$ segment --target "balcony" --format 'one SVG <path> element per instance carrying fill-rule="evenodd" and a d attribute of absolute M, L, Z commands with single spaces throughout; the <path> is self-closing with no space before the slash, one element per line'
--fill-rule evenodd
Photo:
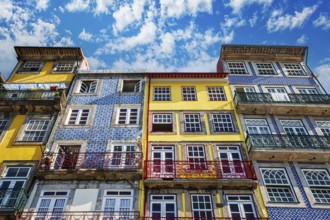
<path fill-rule="evenodd" d="M 9 189 L 5 190 L 0 190 L 0 216 L 3 215 L 12 215 L 16 213 L 17 212 L 22 210 L 27 200 L 27 196 L 24 190 L 25 189 Z"/>
<path fill-rule="evenodd" d="M 270 114 L 301 115 L 324 116 L 330 116 L 330 95 L 324 94 L 285 94 L 255 93 L 235 92 L 234 100 L 238 113 L 259 115 Z"/>
<path fill-rule="evenodd" d="M 0 90 L 0 107 L 2 110 L 13 111 L 28 111 L 26 110 L 34 111 L 57 110 L 61 110 L 63 105 L 66 98 L 66 95 L 64 91 L 37 90 Z"/>
<path fill-rule="evenodd" d="M 254 220 L 268 220 L 268 218 L 257 217 L 247 218 L 243 218 L 239 217 L 235 218 L 227 217 L 143 217 L 142 220 L 249 220 L 247 219 Z"/>
<path fill-rule="evenodd" d="M 197 162 L 183 161 L 168 161 L 150 160 L 145 162 L 144 172 L 145 184 L 149 186 L 164 184 L 169 187 L 172 183 L 173 187 L 181 187 L 179 186 L 186 187 L 190 186 L 195 187 L 217 186 L 221 187 L 229 185 L 235 185 L 253 184 L 253 180 L 257 180 L 252 162 L 248 161 L 201 161 Z"/>
<path fill-rule="evenodd" d="M 271 134 L 248 134 L 246 141 L 249 151 L 251 160 L 271 160 L 269 159 L 278 160 L 303 161 L 315 162 L 320 161 L 330 161 L 330 136 L 321 136 L 303 135 L 295 136 L 291 135 Z"/>
<path fill-rule="evenodd" d="M 42 160 L 40 160 L 37 169 L 37 174 L 40 179 L 63 179 L 67 180 L 78 179 L 82 180 L 87 179 L 101 180 L 118 179 L 116 180 L 125 179 L 141 179 L 142 152 L 106 152 L 104 153 L 76 153 L 66 154 L 62 153 L 60 154 L 44 155 Z"/>
<path fill-rule="evenodd" d="M 126 211 L 122 212 L 110 211 L 65 211 L 63 212 L 24 212 L 20 213 L 16 216 L 16 220 L 93 220 L 124 220 L 139 220 L 140 218 L 139 212 Z"/>

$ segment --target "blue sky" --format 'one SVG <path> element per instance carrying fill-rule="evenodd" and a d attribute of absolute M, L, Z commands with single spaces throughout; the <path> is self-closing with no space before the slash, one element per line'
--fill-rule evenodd
<path fill-rule="evenodd" d="M 308 65 L 318 76 L 330 93 L 330 7 L 329 0 L 302 0 L 298 1 L 288 0 L 163 0 L 156 1 L 148 0 L 37 0 L 0 0 L 0 71 L 6 79 L 16 63 L 16 58 L 13 46 L 77 46 L 82 48 L 92 69 L 110 69 L 114 71 L 192 71 L 215 72 L 221 44 L 297 45 L 309 47 Z"/>

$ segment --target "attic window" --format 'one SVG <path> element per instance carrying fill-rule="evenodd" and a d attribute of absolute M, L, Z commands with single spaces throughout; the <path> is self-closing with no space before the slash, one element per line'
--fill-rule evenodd
<path fill-rule="evenodd" d="M 69 72 L 69 73 L 73 72 L 73 71 L 76 66 L 76 62 L 74 61 L 57 61 L 53 69 L 53 72 L 57 72 L 55 73 L 62 72 Z"/>
<path fill-rule="evenodd" d="M 43 62 L 39 61 L 27 61 L 23 63 L 20 68 L 18 72 L 22 73 L 25 72 L 37 72 L 41 71 L 41 70 L 43 66 Z"/>

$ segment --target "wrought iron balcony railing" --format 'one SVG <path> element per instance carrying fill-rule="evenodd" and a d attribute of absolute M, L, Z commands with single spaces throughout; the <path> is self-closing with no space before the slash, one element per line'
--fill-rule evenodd
<path fill-rule="evenodd" d="M 27 200 L 27 196 L 24 189 L 8 189 L 4 190 L 0 190 L 0 213 L 3 212 L 8 212 L 13 211 L 11 212 L 21 211 L 23 208 Z"/>
<path fill-rule="evenodd" d="M 164 161 L 156 160 L 145 161 L 145 179 L 256 179 L 256 175 L 251 161 L 178 161 L 168 160 Z"/>
<path fill-rule="evenodd" d="M 330 150 L 330 136 L 296 135 L 292 135 L 270 134 L 248 134 L 246 141 L 249 148 L 249 151 L 253 150 L 268 149 L 288 149 L 292 150 L 296 149 L 303 150 L 301 149 L 310 150 Z"/>
<path fill-rule="evenodd" d="M 238 218 L 224 217 L 143 217 L 142 220 L 268 220 L 268 218 L 256 217 L 246 218 L 236 217 Z"/>
<path fill-rule="evenodd" d="M 127 211 L 119 211 L 121 212 L 115 211 L 72 211 L 44 212 L 40 212 L 34 211 L 36 212 L 24 212 L 20 213 L 16 216 L 16 220 L 139 220 L 140 218 L 139 212 Z"/>
<path fill-rule="evenodd" d="M 326 94 L 284 94 L 286 93 L 281 94 L 261 93 L 251 93 L 239 92 L 235 92 L 235 98 L 234 96 L 235 103 L 236 105 L 242 103 L 242 104 L 255 103 L 255 104 L 262 103 L 272 103 L 303 104 L 330 104 L 330 95 Z"/>
<path fill-rule="evenodd" d="M 59 154 L 52 154 L 52 156 L 44 155 L 43 159 L 39 161 L 38 165 L 37 170 L 47 170 L 51 171 L 60 170 L 69 170 L 96 169 L 121 170 L 136 170 L 141 168 L 142 154 L 141 152 L 116 152 L 94 153 L 89 153 L 71 153 L 67 154 L 63 153 Z"/>
<path fill-rule="evenodd" d="M 61 92 L 50 91 L 34 90 L 0 90 L 0 101 L 20 101 L 39 100 L 55 100 L 60 98 L 62 94 Z"/>

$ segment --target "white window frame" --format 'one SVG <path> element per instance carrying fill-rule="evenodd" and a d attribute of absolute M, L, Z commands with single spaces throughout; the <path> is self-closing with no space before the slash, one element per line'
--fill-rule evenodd
<path fill-rule="evenodd" d="M 283 70 L 286 74 L 288 76 L 292 77 L 297 76 L 295 77 L 307 76 L 307 74 L 303 68 L 299 63 L 280 63 Z M 302 73 L 303 74 L 296 74 L 299 69 Z M 294 66 L 296 67 L 293 67 Z M 293 73 L 290 73 L 291 72 Z"/>
<path fill-rule="evenodd" d="M 62 60 L 64 61 L 56 61 L 56 62 L 52 70 L 52 73 L 73 73 L 77 65 L 77 62 L 75 61 L 66 61 Z M 58 70 L 59 69 L 61 70 Z"/>
<path fill-rule="evenodd" d="M 51 219 L 53 213 L 58 218 L 60 217 L 59 214 L 65 212 L 66 210 L 66 205 L 68 201 L 69 197 L 69 195 L 68 191 L 64 190 L 52 190 L 54 191 L 48 190 L 43 190 L 38 200 L 38 202 L 36 208 L 36 214 L 35 219 Z M 64 199 L 65 200 L 63 206 L 60 208 L 63 208 L 63 210 L 59 212 L 54 212 L 55 206 L 57 201 L 59 200 L 63 200 Z M 41 203 L 44 200 L 50 200 L 50 203 L 48 207 L 40 207 Z M 43 209 L 47 208 L 47 211 L 45 210 L 38 211 L 41 209 L 39 208 L 43 208 Z M 52 194 L 54 195 L 45 195 L 45 193 Z M 59 194 L 63 194 L 66 193 L 66 195 L 61 195 Z"/>
<path fill-rule="evenodd" d="M 154 86 L 153 89 L 153 101 L 171 101 L 171 87 L 169 86 Z"/>
<path fill-rule="evenodd" d="M 327 169 L 301 169 L 302 174 L 303 172 L 304 179 L 309 187 L 309 191 L 310 190 L 316 204 L 323 204 L 330 205 L 330 177 L 329 173 Z M 310 182 L 307 178 L 306 173 L 311 171 L 318 172 L 324 172 L 325 176 L 323 176 L 323 179 L 317 179 L 314 175 L 313 183 Z M 316 181 L 320 182 L 325 181 L 323 182 L 329 183 L 324 185 L 320 183 L 319 184 L 315 183 Z M 321 193 L 321 198 L 316 198 L 316 194 L 317 195 L 319 196 Z M 325 198 L 324 194 L 328 196 L 328 198 Z M 314 192 L 316 191 L 320 191 L 318 193 Z"/>
<path fill-rule="evenodd" d="M 184 118 L 184 132 L 204 132 L 203 131 L 201 117 L 199 113 L 185 113 L 183 114 Z M 189 116 L 193 116 L 194 121 L 195 120 L 198 120 L 198 122 L 187 122 Z M 194 128 L 192 129 L 191 127 L 189 131 L 188 131 L 187 126 L 187 124 L 193 125 L 197 125 L 192 127 Z M 197 118 L 195 117 L 196 115 L 197 117 Z"/>
<path fill-rule="evenodd" d="M 222 86 L 209 86 L 207 87 L 208 95 L 208 100 L 211 101 L 226 101 L 227 99 L 224 87 Z"/>
<path fill-rule="evenodd" d="M 316 88 L 296 88 L 296 90 L 297 90 L 299 94 L 308 94 L 315 95 L 319 94 Z"/>
<path fill-rule="evenodd" d="M 239 75 L 249 75 L 249 73 L 246 65 L 245 62 L 235 61 L 227 61 L 226 63 L 228 70 L 230 74 Z M 232 65 L 232 64 L 236 66 L 229 67 Z"/>
<path fill-rule="evenodd" d="M 171 113 L 153 113 L 152 116 L 152 131 L 157 132 L 173 132 L 174 128 L 173 119 L 173 114 Z M 161 124 L 166 125 L 170 125 L 172 126 L 172 130 L 165 131 L 159 130 L 154 130 L 153 127 L 155 125 L 163 125 Z M 157 119 L 157 117 L 154 116 L 162 116 L 162 118 L 158 118 L 158 119 L 160 119 L 158 122 Z M 164 117 L 165 115 L 165 119 Z"/>
<path fill-rule="evenodd" d="M 0 116 L 0 144 L 6 134 L 7 131 L 10 125 L 10 119 Z"/>
<path fill-rule="evenodd" d="M 159 218 L 166 218 L 164 217 L 172 218 L 176 218 L 177 216 L 177 210 L 176 199 L 176 195 L 168 194 L 170 195 L 162 194 L 154 194 L 150 195 L 150 217 L 158 218 L 153 216 L 153 204 L 160 204 L 161 208 L 160 213 L 161 216 Z M 174 216 L 167 216 L 166 209 L 166 205 L 169 204 L 173 204 L 174 206 Z M 174 199 L 170 199 L 171 196 Z"/>
<path fill-rule="evenodd" d="M 270 94 L 273 100 L 273 101 L 277 102 L 278 101 L 283 102 L 283 101 L 287 102 L 290 101 L 289 94 L 288 96 L 287 89 L 284 87 L 266 87 L 267 92 Z"/>
<path fill-rule="evenodd" d="M 133 190 L 127 189 L 116 189 L 118 190 L 112 189 L 114 190 L 105 190 L 104 192 L 102 204 L 102 209 L 105 213 L 105 215 L 107 211 L 110 215 L 112 213 L 110 212 L 115 212 L 115 214 L 109 216 L 111 217 L 109 218 L 114 217 L 114 219 L 122 219 L 120 218 L 120 212 L 124 213 L 127 212 L 132 212 L 133 208 L 133 198 L 134 194 Z M 107 199 L 115 199 L 114 210 L 105 210 L 106 208 L 106 203 Z M 129 210 L 121 210 L 120 204 L 123 199 L 125 200 L 129 200 L 130 201 L 130 205 Z M 103 217 L 105 218 L 109 217 L 107 216 Z M 130 193 L 130 195 L 127 194 Z M 119 216 L 115 216 L 118 215 L 119 215 Z"/>
<path fill-rule="evenodd" d="M 260 172 L 263 180 L 263 182 L 266 188 L 266 192 L 268 197 L 268 201 L 272 203 L 298 203 L 297 198 L 294 191 L 286 170 L 285 168 L 276 168 L 271 167 L 267 168 L 260 168 Z M 280 181 L 285 181 L 288 183 L 267 183 L 265 179 L 264 173 L 265 172 L 263 171 L 270 170 L 277 172 L 275 171 L 281 171 L 283 176 L 284 173 L 284 178 L 280 179 Z M 273 197 L 269 194 L 272 193 L 274 193 L 280 195 L 280 192 L 284 193 L 283 192 L 283 190 L 286 190 L 290 192 L 292 197 L 293 201 L 284 201 L 285 199 L 285 197 L 279 197 L 280 200 L 272 198 Z M 269 192 L 270 189 L 275 189 L 280 191 Z"/>
<path fill-rule="evenodd" d="M 65 124 L 71 126 L 85 126 L 89 124 L 89 122 L 92 110 L 89 108 L 72 108 L 71 110 L 70 108 L 69 114 L 68 116 Z M 75 113 L 77 110 L 77 114 L 74 120 L 74 124 L 69 124 L 71 118 L 74 110 Z M 82 117 L 86 117 L 87 116 L 83 116 L 84 111 L 85 111 L 88 110 L 88 114 L 86 119 L 85 121 L 84 119 L 85 123 L 80 123 Z"/>
<path fill-rule="evenodd" d="M 232 219 L 236 219 L 236 218 L 232 216 L 232 213 L 230 209 L 230 205 L 233 204 L 237 205 L 239 214 L 241 219 L 251 219 L 246 217 L 246 213 L 244 209 L 244 205 L 251 205 L 254 218 L 250 218 L 252 219 L 256 219 L 258 218 L 253 200 L 251 195 L 226 195 L 226 200 L 227 200 L 230 217 L 234 218 Z M 238 199 L 231 199 L 231 197 L 238 197 Z M 248 199 L 243 199 L 245 197 L 250 199 L 246 200 Z"/>
<path fill-rule="evenodd" d="M 132 143 L 122 143 L 116 144 L 118 143 L 114 143 L 112 144 L 111 145 L 111 158 L 109 158 L 109 167 L 112 167 L 121 168 L 134 166 L 136 157 L 137 148 L 136 144 Z M 132 153 L 134 157 L 135 158 L 128 158 L 131 160 L 127 161 L 131 164 L 127 164 L 126 158 L 129 153 Z M 117 149 L 117 147 L 121 147 L 121 151 L 116 151 Z"/>
<path fill-rule="evenodd" d="M 233 121 L 232 114 L 228 113 L 212 113 L 211 116 L 212 118 L 213 132 L 227 133 L 231 133 L 236 132 L 236 129 Z M 219 117 L 215 118 L 215 116 L 220 116 L 220 119 Z M 230 120 L 230 122 L 227 121 L 228 120 Z M 223 121 L 223 120 L 227 120 L 226 121 Z M 218 121 L 215 120 L 220 120 Z"/>
<path fill-rule="evenodd" d="M 191 194 L 191 209 L 193 217 L 194 218 L 198 218 L 201 216 L 195 216 L 194 214 L 195 210 L 197 212 L 204 212 L 204 215 L 206 212 L 210 212 L 211 214 L 211 216 L 205 216 L 205 219 L 213 218 L 214 217 L 214 213 L 211 195 L 209 194 Z M 193 197 L 197 197 L 199 196 L 203 196 L 203 200 L 205 201 L 205 198 L 208 197 L 209 199 L 209 205 L 210 209 L 204 208 L 203 210 L 202 208 L 196 209 L 194 207 L 194 201 Z M 198 199 L 199 208 L 200 206 L 200 199 Z M 208 203 L 204 203 L 204 207 L 206 207 L 206 204 Z"/>
<path fill-rule="evenodd" d="M 80 80 L 79 83 L 78 87 L 76 91 L 76 93 L 83 94 L 93 94 L 97 92 L 98 88 L 98 80 L 94 80 L 93 79 L 89 80 Z M 83 87 L 85 86 L 85 91 L 83 91 Z"/>
<path fill-rule="evenodd" d="M 142 86 L 142 80 L 140 79 L 121 79 L 121 81 L 120 92 L 125 93 L 136 93 L 141 92 Z M 125 86 L 125 82 L 136 82 L 136 85 L 135 83 L 133 91 L 123 91 Z"/>
<path fill-rule="evenodd" d="M 280 120 L 281 125 L 284 131 L 287 135 L 308 135 L 308 133 L 302 121 L 300 120 L 286 120 L 282 119 L 284 120 Z M 297 123 L 298 124 L 293 126 L 291 125 L 286 125 L 284 124 L 288 122 L 289 122 Z M 287 130 L 290 129 L 291 129 L 291 131 Z M 301 133 L 302 131 L 303 133 L 303 134 Z"/>
<path fill-rule="evenodd" d="M 190 144 L 186 146 L 187 148 L 187 159 L 189 163 L 189 166 L 191 170 L 196 170 L 207 169 L 207 165 L 206 163 L 207 159 L 206 154 L 205 147 L 204 145 Z M 202 152 L 202 156 L 201 154 Z"/>
<path fill-rule="evenodd" d="M 197 101 L 197 94 L 196 87 L 194 86 L 183 86 L 181 87 L 182 101 Z"/>
<path fill-rule="evenodd" d="M 50 130 L 50 128 L 52 125 L 52 117 L 29 117 L 26 122 L 22 127 L 23 128 L 19 134 L 18 142 L 44 142 L 47 137 Z M 31 134 L 38 134 L 38 132 L 42 132 L 43 133 L 43 137 L 42 140 L 35 140 L 37 139 L 29 140 L 23 140 L 26 138 L 27 132 L 31 132 Z M 33 121 L 36 121 L 40 123 L 42 121 L 48 121 L 48 125 L 47 125 L 46 129 L 38 129 L 39 125 L 36 129 L 30 127 L 33 125 L 29 123 Z M 27 136 L 28 139 L 31 136 Z M 40 135 L 37 136 L 40 137 Z M 35 127 L 34 125 L 33 127 Z"/>
<path fill-rule="evenodd" d="M 325 136 L 329 137 L 330 135 L 330 120 L 315 120 L 315 123 L 318 129 L 319 129 L 323 136 Z"/>
<path fill-rule="evenodd" d="M 18 70 L 18 73 L 39 73 L 42 69 L 44 65 L 44 62 L 42 61 L 26 61 L 22 63 Z M 28 70 L 32 68 L 37 68 L 39 69 L 37 70 L 32 70 L 34 71 Z M 37 66 L 38 63 L 38 67 Z"/>
<path fill-rule="evenodd" d="M 247 118 L 246 118 L 244 121 L 245 121 L 246 129 L 247 130 L 249 134 L 271 134 L 271 131 L 268 123 L 266 119 Z M 257 132 L 252 131 L 251 133 L 251 129 L 255 130 Z"/>
<path fill-rule="evenodd" d="M 140 114 L 140 108 L 136 107 L 120 107 L 122 108 L 118 108 L 116 119 L 116 120 L 115 124 L 120 125 L 137 125 L 139 124 Z M 132 110 L 137 110 L 136 117 L 136 123 L 130 123 L 131 118 L 131 114 Z M 126 109 L 125 119 L 125 123 L 118 123 L 120 122 L 120 118 L 121 110 L 123 110 Z"/>
<path fill-rule="evenodd" d="M 243 89 L 245 93 L 256 93 L 256 91 L 255 87 L 251 86 L 244 86 Z"/>
<path fill-rule="evenodd" d="M 257 73 L 257 75 L 264 76 L 279 76 L 279 73 L 278 73 L 276 68 L 275 67 L 274 63 L 270 62 L 254 62 L 253 65 Z M 260 73 L 263 71 L 273 71 L 273 74 L 268 74 L 270 73 L 264 74 L 266 73 Z M 260 65 L 264 65 L 262 66 L 269 65 L 271 66 L 271 68 L 267 67 L 257 67 Z"/>

